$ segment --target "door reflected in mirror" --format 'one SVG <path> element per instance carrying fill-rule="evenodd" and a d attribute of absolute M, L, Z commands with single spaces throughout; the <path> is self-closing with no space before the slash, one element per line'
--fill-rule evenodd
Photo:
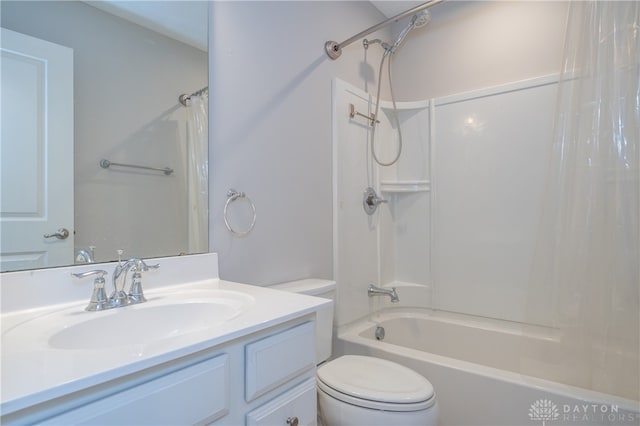
<path fill-rule="evenodd" d="M 2 60 L 2 102 L 0 231 L 2 271 L 29 269 L 115 260 L 118 248 L 124 250 L 124 257 L 155 257 L 208 252 L 208 57 L 207 50 L 208 2 L 196 1 L 95 2 L 61 1 L 4 1 L 0 2 Z"/>

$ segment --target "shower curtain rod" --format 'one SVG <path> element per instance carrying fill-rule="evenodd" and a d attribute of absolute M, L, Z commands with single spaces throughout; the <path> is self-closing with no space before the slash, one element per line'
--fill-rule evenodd
<path fill-rule="evenodd" d="M 181 94 L 179 97 L 179 102 L 184 106 L 189 106 L 189 102 L 193 96 L 199 96 L 203 94 L 204 92 L 208 91 L 208 86 L 206 86 L 202 88 L 190 94 L 191 95 L 185 94 Z"/>
<path fill-rule="evenodd" d="M 399 14 L 363 31 L 340 43 L 333 41 L 327 41 L 325 44 L 325 51 L 330 58 L 334 60 L 341 56 L 342 48 L 347 46 L 355 41 L 392 23 L 397 22 L 402 19 L 413 14 L 441 3 L 446 0 L 431 0 L 431 1 L 424 3 Z"/>

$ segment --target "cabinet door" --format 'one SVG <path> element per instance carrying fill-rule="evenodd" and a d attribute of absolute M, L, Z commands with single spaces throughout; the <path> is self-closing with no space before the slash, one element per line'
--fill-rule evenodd
<path fill-rule="evenodd" d="M 246 345 L 245 390 L 245 400 L 249 402 L 284 384 L 288 381 L 311 369 L 315 368 L 315 324 L 312 320 L 279 333 L 271 335 Z"/>
<path fill-rule="evenodd" d="M 224 354 L 179 370 L 73 410 L 45 421 L 41 424 L 72 425 L 183 425 L 208 424 L 226 415 L 229 410 L 228 355 Z"/>
<path fill-rule="evenodd" d="M 297 425 L 301 426 L 306 425 L 316 425 L 317 406 L 315 379 L 313 376 L 298 386 L 288 391 L 269 402 L 247 414 L 247 426 L 291 426 L 296 424 L 295 420 L 297 417 Z"/>

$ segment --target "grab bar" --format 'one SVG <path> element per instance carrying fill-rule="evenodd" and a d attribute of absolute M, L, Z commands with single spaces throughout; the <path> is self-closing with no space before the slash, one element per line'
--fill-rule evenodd
<path fill-rule="evenodd" d="M 139 165 L 126 164 L 113 162 L 103 159 L 99 163 L 101 167 L 106 169 L 113 165 L 114 166 L 133 168 L 148 170 L 157 171 L 163 172 L 166 175 L 171 175 L 174 171 L 173 169 L 168 167 L 162 168 L 158 168 Z"/>

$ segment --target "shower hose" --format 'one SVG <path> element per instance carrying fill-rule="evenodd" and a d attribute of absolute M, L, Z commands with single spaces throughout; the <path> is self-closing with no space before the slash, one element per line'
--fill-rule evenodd
<path fill-rule="evenodd" d="M 375 151 L 375 147 L 374 145 L 376 129 L 377 126 L 375 121 L 373 122 L 371 135 L 370 146 L 372 156 L 377 164 L 381 166 L 390 166 L 394 164 L 399 160 L 402 150 L 402 135 L 401 128 L 397 112 L 396 103 L 393 89 L 391 67 L 393 53 L 389 50 L 385 50 L 380 63 L 377 93 L 376 100 L 375 117 L 378 117 L 378 111 L 379 111 L 382 74 L 385 60 L 388 55 L 389 59 L 387 64 L 388 72 L 388 76 L 392 105 L 393 106 L 392 113 L 398 132 L 398 149 L 395 158 L 389 162 L 384 162 L 379 159 Z"/>

